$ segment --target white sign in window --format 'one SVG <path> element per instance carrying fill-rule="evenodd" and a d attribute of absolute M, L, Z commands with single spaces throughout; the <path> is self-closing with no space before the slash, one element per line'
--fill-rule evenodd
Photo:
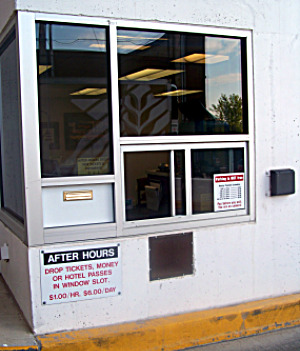
<path fill-rule="evenodd" d="M 116 296 L 121 294 L 121 259 L 120 244 L 108 244 L 102 245 L 83 247 L 77 247 L 70 250 L 40 250 L 42 304 L 50 304 L 106 297 Z"/>
<path fill-rule="evenodd" d="M 225 211 L 239 209 L 244 209 L 244 177 L 244 173 L 233 173 L 229 174 L 214 174 L 214 211 Z"/>

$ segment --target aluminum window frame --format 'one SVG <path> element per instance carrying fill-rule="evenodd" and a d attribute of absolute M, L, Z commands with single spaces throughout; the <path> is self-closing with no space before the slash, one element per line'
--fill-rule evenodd
<path fill-rule="evenodd" d="M 221 142 L 219 143 L 196 143 L 174 144 L 166 144 L 160 145 L 156 144 L 136 145 L 126 145 L 121 147 L 121 167 L 123 171 L 123 176 L 121 177 L 122 187 L 123 221 L 123 227 L 125 230 L 137 227 L 141 228 L 148 227 L 152 225 L 161 225 L 178 222 L 178 224 L 188 222 L 214 220 L 221 218 L 230 217 L 235 218 L 241 216 L 248 216 L 249 212 L 249 199 L 248 186 L 249 182 L 248 147 L 248 142 Z M 209 212 L 197 214 L 192 214 L 192 187 L 191 150 L 210 150 L 215 149 L 222 150 L 231 149 L 233 148 L 240 148 L 244 149 L 244 156 L 245 194 L 245 209 L 220 212 Z M 171 202 L 171 209 L 172 215 L 168 217 L 150 219 L 134 220 L 126 221 L 125 198 L 125 178 L 124 174 L 125 166 L 124 162 L 125 154 L 131 152 L 144 152 L 146 151 L 169 151 L 171 160 L 170 169 L 170 188 L 171 192 L 170 196 Z M 185 151 L 185 178 L 186 200 L 186 215 L 175 215 L 175 196 L 174 177 L 172 177 L 172 172 L 174 176 L 174 164 L 172 164 L 172 154 L 179 150 Z"/>
<path fill-rule="evenodd" d="M 102 223 L 81 225 L 74 225 L 59 227 L 43 228 L 44 237 L 46 242 L 52 242 L 55 237 L 55 242 L 60 241 L 60 242 L 87 239 L 91 239 L 113 237 L 117 236 L 116 224 L 117 210 L 116 204 L 118 200 L 118 195 L 115 189 L 117 164 L 116 166 L 114 151 L 113 154 L 112 152 L 114 173 L 106 175 L 84 176 L 61 177 L 45 178 L 41 178 L 41 183 L 42 189 L 49 187 L 55 187 L 75 185 L 87 185 L 110 184 L 114 187 L 113 195 L 114 213 L 115 221 L 110 223 Z M 113 91 L 113 83 L 114 79 L 112 76 L 112 58 L 114 54 L 114 47 L 112 44 L 111 35 L 114 26 L 108 21 L 103 19 L 99 19 L 95 21 L 83 20 L 77 22 L 73 16 L 67 16 L 68 20 L 59 16 L 50 16 L 42 14 L 37 14 L 35 17 L 35 22 L 46 22 L 66 24 L 92 26 L 99 26 L 108 30 L 109 41 L 108 46 L 109 48 L 108 55 L 110 59 L 110 67 L 111 73 L 108 78 L 109 84 L 111 84 L 112 90 L 111 100 L 114 94 Z M 111 135 L 112 139 L 112 149 L 114 150 L 115 134 L 114 129 L 116 127 L 113 123 L 113 118 L 111 119 L 112 131 Z M 114 103 L 111 103 L 111 108 L 113 108 Z"/>
<path fill-rule="evenodd" d="M 22 126 L 23 138 L 26 227 L 29 234 L 28 244 L 34 246 L 40 244 L 115 237 L 153 233 L 159 233 L 190 229 L 222 224 L 250 222 L 255 220 L 255 159 L 253 77 L 252 31 L 247 29 L 236 29 L 188 24 L 160 23 L 149 21 L 123 20 L 27 12 L 19 11 L 17 15 L 18 28 L 17 32 L 19 48 L 20 68 L 20 83 Z M 149 29 L 234 37 L 246 39 L 246 57 L 248 113 L 248 133 L 235 135 L 215 135 L 144 137 L 120 137 L 117 41 L 117 27 L 137 29 Z M 35 25 L 36 21 L 44 21 L 56 23 L 108 26 L 109 30 L 110 66 L 112 113 L 112 135 L 114 174 L 107 176 L 94 176 L 42 179 L 40 169 L 38 94 L 38 89 L 36 75 L 36 40 Z M 228 216 L 229 212 L 214 214 L 207 214 L 193 215 L 187 219 L 180 216 L 165 218 L 158 220 L 147 220 L 146 224 L 141 226 L 140 223 L 125 223 L 123 215 L 124 165 L 122 155 L 123 151 L 139 147 L 156 148 L 173 148 L 182 149 L 183 144 L 194 149 L 195 145 L 219 148 L 223 145 L 232 143 L 244 143 L 247 154 L 245 165 L 247 169 L 248 184 L 246 193 L 248 206 L 247 213 L 236 214 Z M 44 229 L 42 215 L 42 188 L 46 187 L 76 184 L 97 184 L 103 182 L 114 184 L 114 196 L 115 222 L 109 224 L 83 225 Z M 186 172 L 189 161 L 186 156 Z M 175 217 L 179 217 L 177 221 L 173 221 Z"/>
<path fill-rule="evenodd" d="M 254 132 L 253 81 L 252 31 L 245 30 L 182 24 L 170 24 L 152 23 L 137 21 L 119 20 L 118 27 L 131 29 L 154 30 L 163 30 L 168 31 L 220 36 L 241 38 L 245 38 L 246 46 L 246 51 L 245 55 L 246 63 L 247 106 L 248 124 L 248 134 L 203 135 L 149 136 L 120 137 L 119 140 L 121 152 L 122 187 L 123 225 L 121 236 L 145 234 L 149 234 L 166 231 L 179 230 L 187 230 L 199 227 L 222 224 L 255 221 L 255 155 Z M 159 219 L 149 219 L 125 222 L 125 193 L 124 170 L 124 152 L 137 151 L 157 151 L 170 150 L 170 145 L 173 150 L 181 150 L 186 146 L 189 151 L 189 157 L 185 157 L 186 192 L 190 194 L 187 197 L 186 209 L 187 215 L 183 216 L 166 217 Z M 186 180 L 191 178 L 191 161 L 190 152 L 197 145 L 198 149 L 207 148 L 221 148 L 231 145 L 242 145 L 234 143 L 244 143 L 245 181 L 245 210 L 238 210 L 225 212 L 197 214 L 192 214 L 191 202 L 191 182 Z"/>

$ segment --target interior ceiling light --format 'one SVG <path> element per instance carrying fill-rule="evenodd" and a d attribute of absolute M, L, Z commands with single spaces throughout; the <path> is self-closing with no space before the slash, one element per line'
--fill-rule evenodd
<path fill-rule="evenodd" d="M 76 96 L 80 96 L 84 95 L 93 96 L 101 95 L 107 93 L 107 89 L 105 88 L 86 88 L 72 93 L 69 95 Z"/>
<path fill-rule="evenodd" d="M 165 41 L 169 39 L 165 38 L 157 37 L 149 37 L 135 36 L 121 35 L 117 35 L 118 38 L 123 39 L 130 39 L 147 40 L 165 40 Z"/>
<path fill-rule="evenodd" d="M 39 75 L 40 75 L 52 67 L 52 65 L 39 65 Z"/>
<path fill-rule="evenodd" d="M 173 96 L 181 96 L 185 95 L 199 93 L 204 91 L 202 90 L 193 90 L 179 89 L 177 90 L 176 90 L 164 92 L 157 94 L 153 95 L 156 97 Z"/>
<path fill-rule="evenodd" d="M 143 70 L 127 75 L 123 77 L 119 78 L 119 80 L 130 80 L 145 81 L 149 81 L 161 78 L 168 76 L 177 74 L 183 72 L 183 70 L 167 69 L 169 70 L 157 69 L 152 69 L 148 68 Z"/>
<path fill-rule="evenodd" d="M 101 48 L 106 49 L 106 44 L 101 44 L 97 43 L 96 45 L 95 43 L 88 46 L 90 47 Z"/>
<path fill-rule="evenodd" d="M 229 60 L 229 56 L 221 55 L 215 55 L 199 53 L 195 53 L 172 61 L 172 62 L 191 63 L 210 64 L 218 63 L 221 62 Z"/>
<path fill-rule="evenodd" d="M 118 48 L 125 50 L 144 50 L 150 48 L 151 46 L 138 45 L 132 44 L 120 44 L 119 43 Z"/>

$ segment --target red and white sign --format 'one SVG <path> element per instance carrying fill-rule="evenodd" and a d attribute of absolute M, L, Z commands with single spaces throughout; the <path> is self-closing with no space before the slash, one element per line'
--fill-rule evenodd
<path fill-rule="evenodd" d="M 76 247 L 71 250 L 40 250 L 41 282 L 42 304 L 50 304 L 98 298 L 121 295 L 121 259 L 120 244 L 108 244 L 102 245 L 83 247 L 85 246 Z"/>
<path fill-rule="evenodd" d="M 245 196 L 244 177 L 244 173 L 234 173 L 228 174 L 214 174 L 214 212 L 222 211 L 226 211 L 239 209 L 243 209 L 245 205 L 245 201 L 244 200 Z"/>

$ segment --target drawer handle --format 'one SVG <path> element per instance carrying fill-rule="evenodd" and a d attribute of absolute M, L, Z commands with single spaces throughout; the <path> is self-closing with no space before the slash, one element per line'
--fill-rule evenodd
<path fill-rule="evenodd" d="M 64 191 L 63 194 L 63 201 L 71 201 L 88 200 L 92 200 L 93 198 L 93 191 L 91 190 L 85 190 L 81 191 Z"/>

